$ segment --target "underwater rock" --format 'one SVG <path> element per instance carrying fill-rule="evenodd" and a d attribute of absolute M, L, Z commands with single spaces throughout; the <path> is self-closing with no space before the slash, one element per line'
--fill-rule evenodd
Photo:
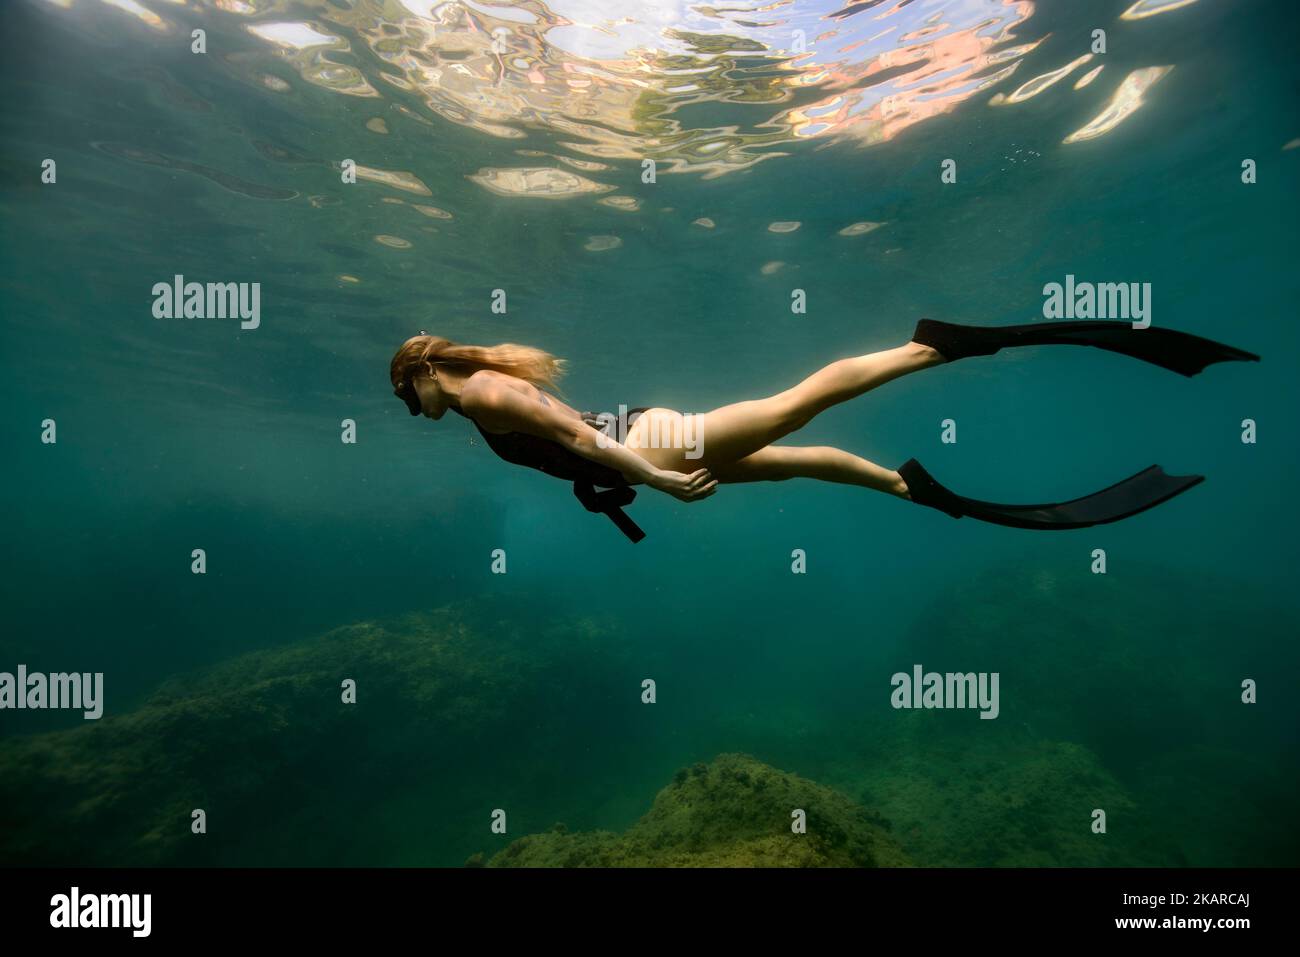
<path fill-rule="evenodd" d="M 1095 575 L 1083 568 L 1059 569 L 1018 565 L 995 567 L 936 598 L 907 637 L 908 657 L 900 669 L 921 661 L 936 668 L 1000 672 L 1002 712 L 997 722 L 1029 724 L 1040 736 L 1078 741 L 1103 755 L 1108 766 L 1120 767 L 1186 744 L 1231 747 L 1269 735 L 1256 710 L 1240 704 L 1240 679 L 1282 669 L 1293 674 L 1300 660 L 1290 639 L 1298 625 L 1293 615 L 1235 583 L 1198 582 L 1196 602 L 1171 602 L 1167 597 L 1186 590 L 1186 579 L 1155 567 L 1134 568 L 1127 574 Z"/>
<path fill-rule="evenodd" d="M 1293 799 L 1297 783 L 1297 706 L 1291 697 L 1265 708 L 1241 703 L 1242 678 L 1300 673 L 1295 615 L 1261 590 L 1236 581 L 1198 580 L 1194 600 L 1170 601 L 1169 596 L 1188 593 L 1186 578 L 1159 567 L 1129 567 L 1123 575 L 1017 564 L 994 567 L 938 596 L 908 635 L 902 668 L 914 662 L 1000 672 L 1001 713 L 996 721 L 970 723 L 963 711 L 909 712 L 889 753 L 858 756 L 856 777 L 877 774 L 889 780 L 868 792 L 874 806 L 899 821 L 913 808 L 916 819 L 894 833 L 919 863 L 1096 865 L 1231 866 L 1294 861 L 1300 837 L 1291 815 L 1277 812 Z M 1082 796 L 1108 811 L 1109 831 L 1101 841 L 1077 826 Z M 1038 809 L 1032 829 L 1016 818 L 1014 808 L 1023 802 Z M 821 778 L 852 793 L 861 793 L 832 773 Z M 949 783 L 946 795 L 932 794 L 939 771 Z M 981 843 L 992 830 L 1002 835 L 995 843 Z M 1006 821 L 997 821 L 999 802 L 1005 802 Z"/>
<path fill-rule="evenodd" d="M 577 732 L 584 715 L 556 707 L 555 697 L 607 700 L 627 684 L 625 655 L 606 629 L 591 619 L 501 620 L 463 605 L 342 627 L 310 640 L 245 655 L 164 684 L 140 708 L 69 730 L 0 739 L 0 857 L 6 864 L 95 865 L 346 863 L 375 860 L 377 852 L 366 848 L 367 822 L 383 817 L 384 802 L 405 789 L 421 790 L 429 780 L 472 778 L 476 763 L 526 765 L 529 754 Z M 191 834 L 191 811 L 199 807 L 207 813 L 208 834 Z M 356 680 L 356 705 L 341 702 L 341 682 Z M 520 714 L 528 717 L 527 733 L 519 733 Z M 424 814 L 430 813 L 434 796 L 424 797 Z"/>
<path fill-rule="evenodd" d="M 709 764 L 680 769 L 669 785 L 659 792 L 650 810 L 622 835 L 601 831 L 570 834 L 560 829 L 519 838 L 486 862 L 488 867 L 867 867 L 908 866 L 911 862 L 887 832 L 889 823 L 832 789 L 769 766 L 744 754 L 722 754 Z M 807 833 L 793 834 L 791 813 L 802 808 L 807 814 Z M 466 863 L 476 867 L 482 860 L 476 856 Z"/>
<path fill-rule="evenodd" d="M 923 867 L 1062 866 L 1179 866 L 1188 863 L 1180 843 L 1167 825 L 1168 806 L 1132 789 L 1107 768 L 1091 750 L 1074 742 L 1042 739 L 1022 725 L 976 720 L 962 711 L 823 712 L 811 701 L 803 711 L 787 706 L 770 715 L 739 715 L 720 730 L 726 739 L 740 742 L 868 807 L 890 822 L 889 834 L 914 865 Z M 1107 834 L 1092 833 L 1092 811 L 1099 808 L 1107 812 Z"/>
<path fill-rule="evenodd" d="M 856 760 L 828 773 L 827 780 L 881 811 L 893 822 L 892 835 L 919 866 L 1025 867 L 1180 866 L 1187 864 L 1163 822 L 1160 808 L 1143 805 L 1085 747 L 1071 742 L 1036 740 L 1019 728 L 973 731 L 961 737 L 937 736 L 925 726 L 924 715 L 908 715 L 911 738 L 890 739 L 883 753 Z M 1093 833 L 1093 813 L 1097 808 L 1105 812 L 1107 833 Z"/>

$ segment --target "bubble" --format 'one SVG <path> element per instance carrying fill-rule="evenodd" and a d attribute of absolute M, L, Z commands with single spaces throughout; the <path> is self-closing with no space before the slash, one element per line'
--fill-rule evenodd
<path fill-rule="evenodd" d="M 598 201 L 599 204 L 626 211 L 635 211 L 639 209 L 640 205 L 640 201 L 632 197 L 622 196 L 610 196 L 602 199 Z"/>
<path fill-rule="evenodd" d="M 838 234 L 842 236 L 854 236 L 866 234 L 886 224 L 882 222 L 875 222 L 863 221 L 851 224 L 838 231 Z"/>
<path fill-rule="evenodd" d="M 480 170 L 467 178 L 493 192 L 503 195 L 524 195 L 549 198 L 566 198 L 583 194 L 610 192 L 616 187 L 598 183 L 572 173 L 554 168 L 534 167 L 506 169 L 489 167 Z"/>

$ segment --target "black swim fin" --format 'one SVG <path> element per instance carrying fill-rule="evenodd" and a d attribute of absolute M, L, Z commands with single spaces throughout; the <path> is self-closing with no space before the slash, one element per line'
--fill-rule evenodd
<path fill-rule="evenodd" d="M 1173 476 L 1166 474 L 1160 466 L 1154 465 L 1116 484 L 1087 496 L 1060 503 L 1032 505 L 997 504 L 958 496 L 938 483 L 914 458 L 897 469 L 906 483 L 912 502 L 938 509 L 956 518 L 967 516 L 983 521 L 1018 528 L 1049 530 L 1073 529 L 1114 522 L 1142 512 L 1172 498 L 1204 480 L 1201 475 Z"/>
<path fill-rule="evenodd" d="M 1209 365 L 1224 361 L 1260 361 L 1258 355 L 1187 333 L 1155 326 L 1136 330 L 1129 321 L 1087 320 L 986 327 L 970 326 L 921 318 L 911 340 L 932 347 L 949 361 L 971 356 L 990 355 L 1005 347 L 1058 344 L 1093 346 L 1133 357 L 1191 377 Z"/>

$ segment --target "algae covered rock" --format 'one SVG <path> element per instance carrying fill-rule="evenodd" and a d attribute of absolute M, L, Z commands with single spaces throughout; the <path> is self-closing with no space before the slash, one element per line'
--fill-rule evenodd
<path fill-rule="evenodd" d="M 558 829 L 520 838 L 489 860 L 490 867 L 849 867 L 904 866 L 910 863 L 888 832 L 888 822 L 832 789 L 764 764 L 745 754 L 722 754 L 712 762 L 681 769 L 657 796 L 650 810 L 622 835 L 602 831 L 570 834 Z M 792 813 L 800 809 L 806 814 L 806 833 L 792 833 Z"/>
<path fill-rule="evenodd" d="M 1163 824 L 1159 809 L 1140 802 L 1086 747 L 1075 743 L 1037 739 L 1020 729 L 1006 728 L 995 734 L 984 730 L 929 740 L 921 733 L 894 739 L 894 753 L 845 764 L 842 773 L 832 772 L 827 779 L 882 811 L 894 822 L 893 835 L 918 864 L 929 866 L 1032 867 L 1172 866 L 1186 863 Z M 1106 833 L 1093 832 L 1095 810 L 1105 812 Z M 913 732 L 922 719 L 912 719 Z"/>
<path fill-rule="evenodd" d="M 465 605 L 342 627 L 310 640 L 245 655 L 166 683 L 138 709 L 66 730 L 0 740 L 0 859 L 11 864 L 72 865 L 352 863 L 375 860 L 363 837 L 386 797 L 434 779 L 473 778 L 477 761 L 510 761 L 573 731 L 573 715 L 556 708 L 556 697 L 603 700 L 621 694 L 635 701 L 619 646 L 593 621 L 504 620 Z M 207 814 L 208 834 L 192 834 L 191 813 L 196 807 Z M 342 682 L 356 682 L 356 704 L 342 701 Z M 517 732 L 521 715 L 530 716 L 526 735 Z"/>
<path fill-rule="evenodd" d="M 1299 621 L 1261 595 L 1233 585 L 1199 581 L 1194 600 L 1171 601 L 1169 596 L 1186 592 L 1186 581 L 1163 568 L 1145 566 L 1096 576 L 1084 565 L 1073 567 L 996 566 L 938 596 L 907 637 L 911 660 L 939 671 L 997 671 L 1001 675 L 1002 723 L 1024 723 L 1043 736 L 1079 741 L 1102 754 L 1113 767 L 1131 767 L 1153 754 L 1189 744 L 1231 748 L 1243 741 L 1285 745 L 1300 711 L 1290 697 L 1270 714 L 1241 706 L 1241 679 L 1300 670 L 1300 655 L 1292 638 Z"/>

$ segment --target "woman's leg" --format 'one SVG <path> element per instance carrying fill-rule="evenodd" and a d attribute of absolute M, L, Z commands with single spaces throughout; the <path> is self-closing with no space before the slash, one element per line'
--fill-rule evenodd
<path fill-rule="evenodd" d="M 944 359 L 932 347 L 910 342 L 900 347 L 831 363 L 790 389 L 767 398 L 736 403 L 705 413 L 700 423 L 705 465 L 717 475 L 720 467 L 744 458 L 804 426 L 818 413 L 907 373 L 942 363 Z"/>
<path fill-rule="evenodd" d="M 768 446 L 734 463 L 710 469 L 721 484 L 762 481 L 781 481 L 793 478 L 807 478 L 861 486 L 908 498 L 907 486 L 899 474 L 860 457 L 833 447 L 804 447 Z"/>

